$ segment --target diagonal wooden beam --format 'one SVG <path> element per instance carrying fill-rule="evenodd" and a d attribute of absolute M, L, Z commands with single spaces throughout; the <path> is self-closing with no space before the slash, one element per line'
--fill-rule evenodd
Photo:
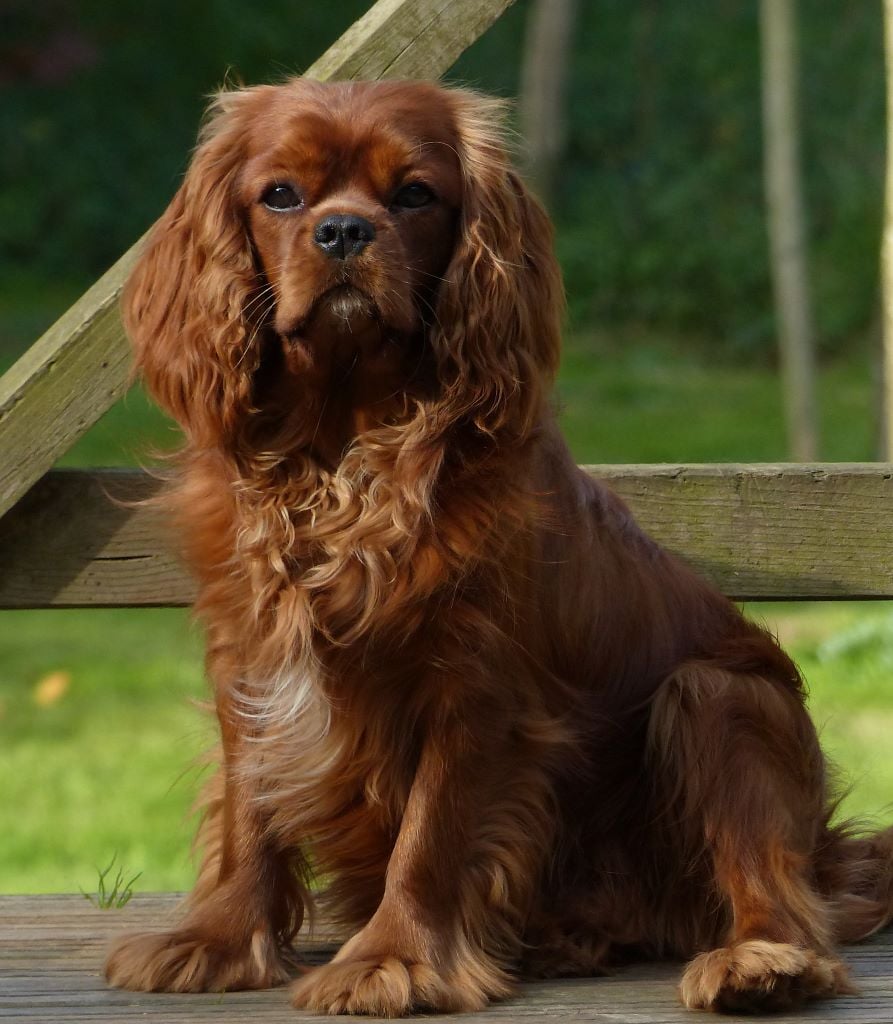
<path fill-rule="evenodd" d="M 120 319 L 118 304 L 121 288 L 135 262 L 139 246 L 138 242 L 101 278 L 0 378 L 0 517 L 100 418 L 126 390 L 129 382 L 130 350 Z"/>
<path fill-rule="evenodd" d="M 336 43 L 306 71 L 306 76 L 319 79 L 436 78 L 445 72 L 467 48 L 489 28 L 516 0 L 380 0 L 368 12 L 350 27 Z"/>
<path fill-rule="evenodd" d="M 139 251 L 138 242 L 0 378 L 0 517 L 88 430 L 126 390 L 129 380 L 129 349 L 117 311 L 121 288 Z M 420 77 L 436 78 L 512 4 L 515 0 L 380 0 L 306 72 L 317 79 L 347 78 Z"/>

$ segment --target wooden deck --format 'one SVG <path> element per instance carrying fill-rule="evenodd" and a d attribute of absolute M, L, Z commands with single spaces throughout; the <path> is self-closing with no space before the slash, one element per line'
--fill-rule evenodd
<path fill-rule="evenodd" d="M 332 1020 L 292 1010 L 285 988 L 262 992 L 195 995 L 142 994 L 108 990 L 100 974 L 105 946 L 112 935 L 131 928 L 157 928 L 174 912 L 175 896 L 137 896 L 122 910 L 97 911 L 81 896 L 0 896 L 0 1019 L 32 1022 L 98 1022 L 144 1020 L 157 1024 L 240 1021 L 274 1024 L 283 1022 Z M 593 1022 L 619 1024 L 691 1024 L 712 1019 L 680 1008 L 674 992 L 679 965 L 661 964 L 627 968 L 608 978 L 524 984 L 514 1000 L 456 1019 L 464 1022 Z M 775 1024 L 844 1021 L 859 1024 L 893 1024 L 893 934 L 888 933 L 846 952 L 862 995 L 811 1006 L 797 1015 L 771 1017 Z M 332 954 L 336 937 L 322 929 L 316 940 L 304 943 L 302 951 L 309 962 L 319 962 Z M 752 1019 L 725 1016 L 716 1020 Z"/>

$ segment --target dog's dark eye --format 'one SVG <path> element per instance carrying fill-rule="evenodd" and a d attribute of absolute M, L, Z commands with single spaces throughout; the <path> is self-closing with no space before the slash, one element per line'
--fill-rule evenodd
<path fill-rule="evenodd" d="M 403 186 L 395 193 L 391 201 L 391 208 L 405 208 L 414 209 L 430 204 L 435 198 L 434 194 L 429 187 L 419 182 L 414 182 Z"/>
<path fill-rule="evenodd" d="M 299 208 L 302 204 L 302 198 L 292 185 L 278 184 L 267 189 L 261 197 L 261 202 L 269 209 L 276 211 L 284 211 Z"/>

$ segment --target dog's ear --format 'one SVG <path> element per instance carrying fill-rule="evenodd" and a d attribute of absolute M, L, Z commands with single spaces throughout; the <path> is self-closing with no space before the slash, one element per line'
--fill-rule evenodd
<path fill-rule="evenodd" d="M 244 109 L 254 90 L 220 94 L 213 102 L 197 149 L 183 183 L 148 238 L 147 244 L 124 290 L 123 319 L 135 350 L 136 364 L 156 402 L 178 421 L 190 438 L 199 443 L 218 441 L 229 434 L 240 410 L 250 404 L 252 375 L 258 366 L 258 346 L 250 346 L 255 330 L 248 319 L 249 303 L 258 286 L 250 239 L 236 204 L 234 192 L 244 144 Z"/>
<path fill-rule="evenodd" d="M 505 103 L 459 89 L 452 94 L 456 113 L 456 128 L 463 179 L 461 223 L 454 254 L 439 295 L 436 322 L 440 326 L 433 339 L 447 387 L 447 401 L 461 407 L 481 431 L 525 437 L 537 419 L 557 370 L 564 300 L 560 271 L 553 251 L 553 230 L 547 214 L 510 166 L 504 140 Z"/>

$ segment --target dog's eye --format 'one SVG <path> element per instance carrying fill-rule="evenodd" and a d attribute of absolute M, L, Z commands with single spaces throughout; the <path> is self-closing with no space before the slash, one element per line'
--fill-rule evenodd
<path fill-rule="evenodd" d="M 391 201 L 391 208 L 405 208 L 414 209 L 430 204 L 435 198 L 434 194 L 429 187 L 419 182 L 414 182 L 403 186 L 395 193 Z"/>
<path fill-rule="evenodd" d="M 277 184 L 267 189 L 261 197 L 261 202 L 269 209 L 275 211 L 284 211 L 299 208 L 302 204 L 302 198 L 292 186 L 283 184 Z"/>

